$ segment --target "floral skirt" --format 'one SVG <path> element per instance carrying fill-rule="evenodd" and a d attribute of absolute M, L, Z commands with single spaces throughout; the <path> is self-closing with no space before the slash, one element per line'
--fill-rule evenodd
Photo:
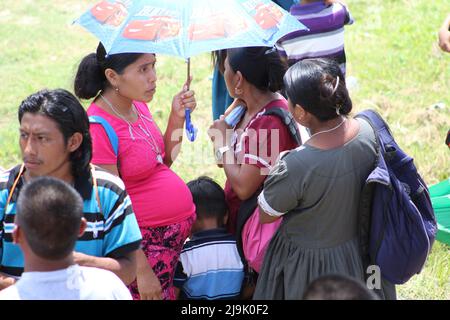
<path fill-rule="evenodd" d="M 185 241 L 189 235 L 196 217 L 194 215 L 181 222 L 166 226 L 140 228 L 143 237 L 142 244 L 142 248 L 155 274 L 160 281 L 164 300 L 175 300 L 175 293 L 173 283 L 174 276 L 179 257 Z M 137 284 L 136 280 L 128 286 L 134 300 L 140 300 Z"/>

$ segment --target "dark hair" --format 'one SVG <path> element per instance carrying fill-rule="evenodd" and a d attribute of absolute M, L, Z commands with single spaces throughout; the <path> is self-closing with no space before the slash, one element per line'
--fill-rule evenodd
<path fill-rule="evenodd" d="M 297 62 L 289 68 L 284 77 L 285 90 L 289 99 L 294 105 L 298 104 L 321 121 L 326 121 L 339 117 L 335 109 L 339 109 L 339 114 L 346 115 L 350 113 L 352 109 L 352 103 L 345 84 L 345 78 L 336 60 L 319 58 L 321 59 L 308 59 Z M 337 83 L 337 77 L 339 77 L 339 83 Z"/>
<path fill-rule="evenodd" d="M 25 237 L 32 251 L 40 257 L 51 260 L 56 260 L 64 258 L 72 252 L 77 241 L 83 213 L 83 202 L 80 195 L 68 184 L 60 180 L 50 177 L 40 177 L 34 179 L 24 187 L 19 196 L 17 204 L 17 222 L 23 231 Z"/>
<path fill-rule="evenodd" d="M 286 63 L 282 61 L 275 48 L 267 47 L 246 47 L 242 48 L 227 49 L 227 55 L 230 66 L 234 72 L 240 71 L 245 79 L 261 91 L 267 91 L 276 92 L 283 89 L 283 77 L 286 71 L 287 67 Z"/>
<path fill-rule="evenodd" d="M 360 282 L 355 279 L 343 275 L 339 275 L 327 275 L 316 279 L 310 283 L 304 294 L 303 299 L 308 300 L 377 300 L 378 298 L 375 294 L 368 289 Z"/>
<path fill-rule="evenodd" d="M 211 54 L 212 62 L 213 66 L 218 68 L 219 72 L 223 75 L 224 71 L 224 64 L 226 57 L 227 53 L 227 49 L 223 49 L 221 50 L 217 50 L 212 52 Z"/>
<path fill-rule="evenodd" d="M 56 122 L 64 138 L 66 145 L 68 140 L 74 133 L 78 132 L 82 134 L 83 139 L 79 148 L 70 154 L 70 159 L 72 166 L 72 173 L 74 177 L 85 174 L 89 171 L 89 166 L 92 156 L 92 142 L 89 130 L 89 120 L 86 112 L 75 96 L 68 91 L 63 89 L 48 90 L 44 89 L 33 94 L 28 97 L 21 103 L 18 113 L 19 122 L 21 122 L 22 118 L 25 113 L 41 114 Z"/>
<path fill-rule="evenodd" d="M 222 224 L 224 218 L 228 211 L 228 209 L 225 198 L 225 194 L 221 186 L 216 183 L 215 181 L 208 177 L 202 176 L 195 180 L 188 182 L 187 185 L 193 197 L 193 200 L 196 207 L 197 219 L 208 218 L 217 218 L 218 224 Z"/>
<path fill-rule="evenodd" d="M 136 61 L 144 53 L 124 53 L 108 55 L 107 54 L 105 49 L 101 42 L 100 42 L 97 48 L 96 53 L 92 53 L 83 58 L 78 68 L 74 83 L 74 91 L 77 97 L 81 99 L 90 99 L 96 96 L 101 91 L 110 85 L 109 84 L 104 73 L 106 69 L 111 69 L 121 75 L 125 68 Z"/>

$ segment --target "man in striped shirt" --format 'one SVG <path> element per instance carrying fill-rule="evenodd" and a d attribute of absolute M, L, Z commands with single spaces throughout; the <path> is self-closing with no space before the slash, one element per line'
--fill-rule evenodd
<path fill-rule="evenodd" d="M 84 234 L 76 243 L 74 255 L 74 262 L 82 266 L 95 267 L 112 271 L 127 285 L 136 278 L 136 254 L 142 238 L 132 208 L 130 199 L 126 192 L 122 181 L 111 174 L 90 165 L 92 147 L 87 114 L 76 98 L 66 90 L 59 89 L 50 91 L 44 90 L 33 94 L 23 101 L 19 108 L 20 134 L 20 147 L 24 163 L 0 175 L 0 289 L 12 284 L 22 273 L 24 264 L 23 255 L 18 245 L 14 244 L 12 238 L 17 199 L 22 188 L 28 181 L 41 176 L 48 176 L 60 179 L 74 186 L 83 199 L 84 217 L 87 221 L 87 228 Z"/>
<path fill-rule="evenodd" d="M 342 71 L 345 76 L 346 66 L 346 59 L 344 47 L 344 25 L 349 25 L 354 22 L 346 6 L 335 0 L 320 1 L 310 0 L 304 0 L 299 4 L 293 5 L 289 12 L 310 30 L 301 30 L 290 33 L 279 40 L 277 47 L 281 56 L 287 60 L 289 65 L 292 65 L 298 61 L 309 58 L 328 58 L 335 59 L 340 65 Z"/>

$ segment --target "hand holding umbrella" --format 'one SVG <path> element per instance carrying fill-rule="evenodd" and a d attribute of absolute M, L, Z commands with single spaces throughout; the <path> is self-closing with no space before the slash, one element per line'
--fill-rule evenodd
<path fill-rule="evenodd" d="M 186 129 L 189 140 L 192 141 L 194 140 L 196 135 L 197 129 L 193 127 L 191 122 L 190 117 L 191 112 L 195 109 L 197 104 L 195 97 L 195 92 L 189 89 L 192 78 L 190 76 L 184 85 L 182 90 L 173 97 L 171 113 L 177 117 L 177 119 L 181 119 L 186 120 Z"/>
<path fill-rule="evenodd" d="M 159 0 L 102 0 L 75 21 L 98 37 L 105 47 L 108 54 L 122 53 L 127 52 L 167 54 L 182 57 L 186 59 L 196 54 L 227 48 L 231 48 L 255 46 L 273 46 L 283 35 L 307 28 L 295 18 L 269 0 L 254 0 L 250 1 L 240 0 L 215 1 L 207 0 L 174 1 Z M 185 104 L 178 103 L 181 109 L 173 111 L 179 112 L 182 108 L 186 122 L 186 131 L 190 140 L 194 141 L 196 131 L 190 120 L 191 107 Z M 186 93 L 190 90 L 188 83 Z"/>

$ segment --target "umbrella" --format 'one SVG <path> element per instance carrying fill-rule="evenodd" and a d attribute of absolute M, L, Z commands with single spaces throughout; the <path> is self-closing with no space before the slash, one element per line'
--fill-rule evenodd
<path fill-rule="evenodd" d="M 189 78 L 189 57 L 199 53 L 230 48 L 256 46 L 273 46 L 277 40 L 288 33 L 307 28 L 287 12 L 269 0 L 224 0 L 220 1 L 208 0 L 102 0 L 86 12 L 75 21 L 97 37 L 103 44 L 108 54 L 122 53 L 126 52 L 153 53 L 172 55 L 188 59 L 188 80 Z M 189 138 L 192 142 L 195 138 L 195 130 L 190 121 L 189 110 L 186 110 L 186 127 Z"/>

